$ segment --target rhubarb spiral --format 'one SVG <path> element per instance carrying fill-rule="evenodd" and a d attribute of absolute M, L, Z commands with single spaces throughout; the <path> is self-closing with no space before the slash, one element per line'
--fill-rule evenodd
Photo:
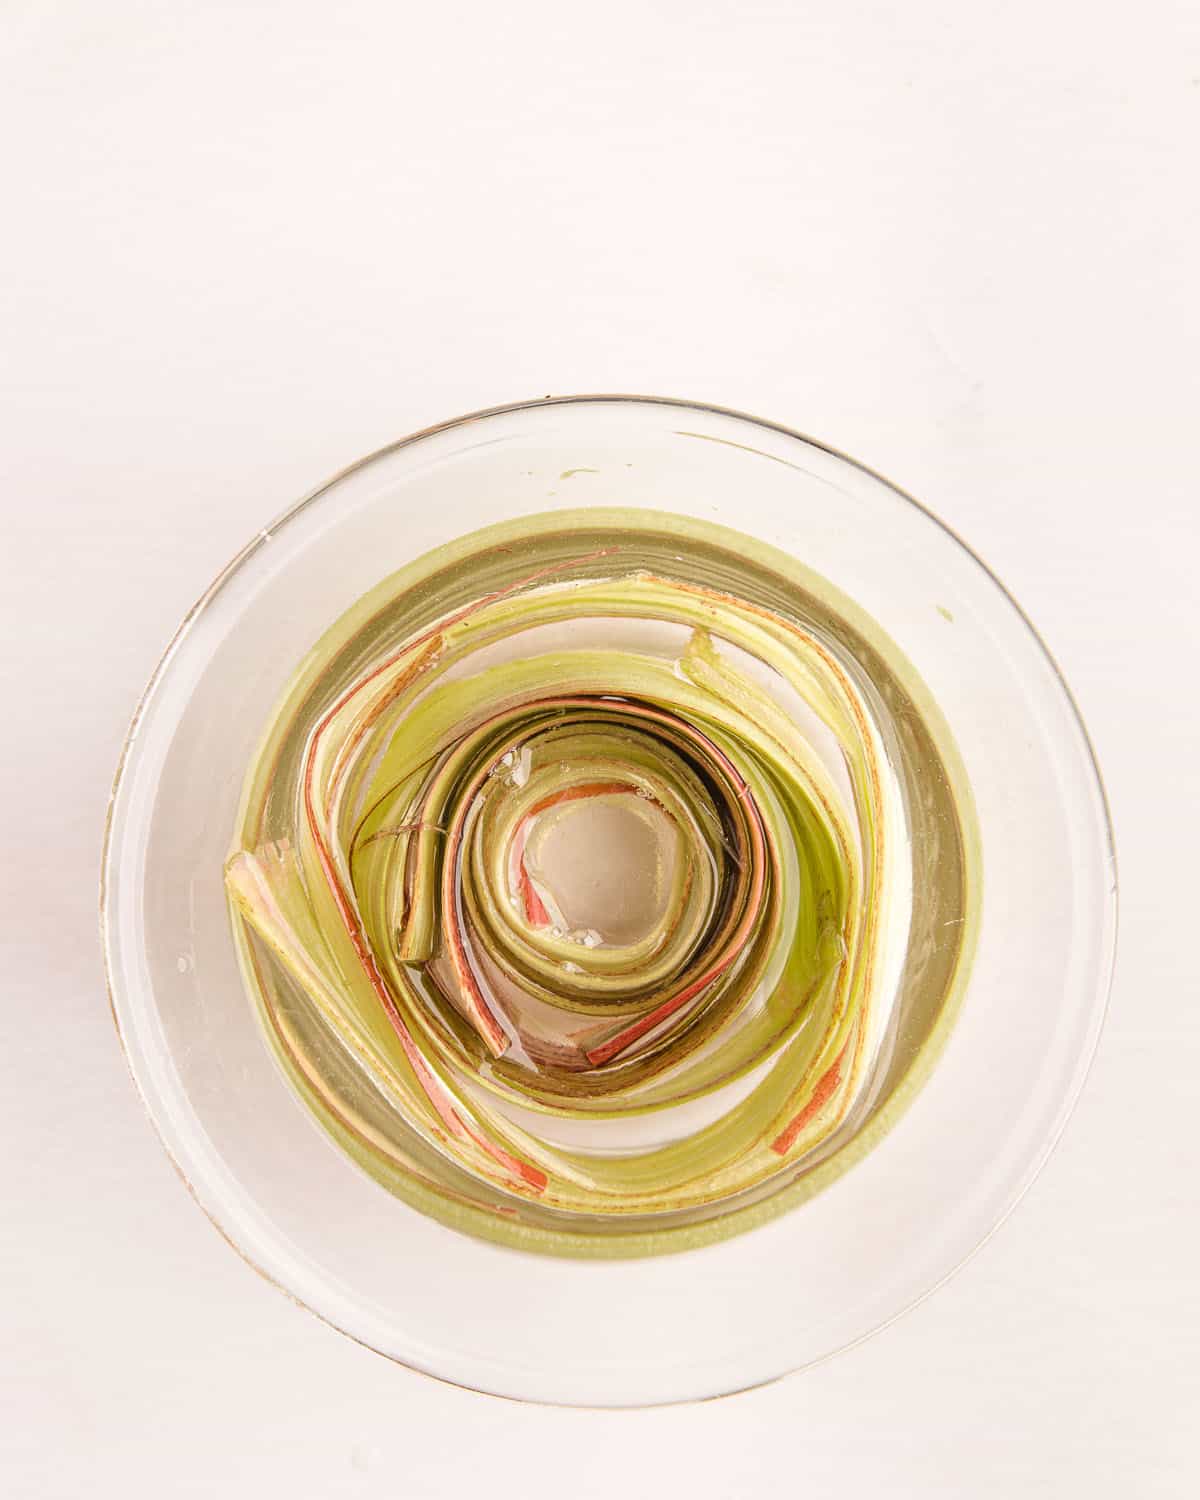
<path fill-rule="evenodd" d="M 533 518 L 466 538 L 389 579 L 327 632 L 284 695 L 249 774 L 226 880 L 246 976 L 276 1055 L 317 1119 L 375 1177 L 419 1207 L 472 1232 L 565 1253 L 628 1253 L 684 1245 L 753 1221 L 853 1140 L 891 1078 L 897 1035 L 919 989 L 919 1026 L 932 1038 L 964 973 L 971 903 L 969 802 L 946 730 L 904 662 L 821 580 L 729 531 L 648 512 L 591 512 Z"/>

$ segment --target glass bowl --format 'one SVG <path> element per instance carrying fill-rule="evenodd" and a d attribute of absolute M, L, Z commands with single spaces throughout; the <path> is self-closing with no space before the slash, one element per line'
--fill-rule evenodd
<path fill-rule="evenodd" d="M 704 405 L 657 398 L 553 398 L 474 414 L 406 438 L 345 470 L 255 537 L 189 613 L 148 686 L 128 736 L 110 806 L 102 882 L 102 916 L 111 1003 L 134 1078 L 171 1158 L 217 1229 L 267 1278 L 347 1335 L 409 1366 L 464 1386 L 510 1397 L 580 1405 L 641 1405 L 710 1397 L 766 1382 L 859 1340 L 919 1300 L 958 1267 L 1015 1205 L 1049 1153 L 1080 1090 L 1103 1020 L 1115 940 L 1115 880 L 1108 814 L 1090 745 L 1065 685 L 1029 623 L 985 566 L 921 506 L 861 465 L 784 428 Z M 293 1095 L 266 1048 L 239 974 L 221 877 L 245 773 L 268 714 L 301 657 L 328 625 L 377 582 L 432 548 L 494 521 L 593 506 L 638 507 L 723 522 L 797 558 L 852 598 L 907 656 L 949 723 L 975 800 L 985 885 L 977 948 L 958 1018 L 931 1076 L 904 1080 L 837 1174 L 797 1206 L 721 1243 L 643 1259 L 570 1260 L 482 1241 L 435 1222 L 382 1189 L 333 1145 Z"/>

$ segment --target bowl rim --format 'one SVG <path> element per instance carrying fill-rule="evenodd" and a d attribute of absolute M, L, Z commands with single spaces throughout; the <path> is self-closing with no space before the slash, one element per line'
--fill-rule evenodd
<path fill-rule="evenodd" d="M 1030 617 L 989 564 L 931 508 L 877 470 L 840 449 L 791 426 L 719 404 L 683 398 L 608 392 L 544 396 L 488 406 L 417 429 L 347 464 L 281 512 L 236 553 L 189 608 L 158 659 L 133 711 L 120 751 L 106 807 L 99 873 L 99 921 L 107 1000 L 125 1064 L 143 1108 L 175 1172 L 217 1232 L 252 1270 L 296 1304 L 343 1336 L 384 1359 L 449 1386 L 523 1404 L 603 1411 L 615 1407 L 684 1406 L 718 1400 L 770 1385 L 826 1361 L 874 1336 L 915 1308 L 962 1270 L 988 1243 L 1023 1200 L 1058 1145 L 1090 1075 L 1109 1013 L 1119 931 L 1119 882 L 1111 806 L 1095 749 L 1079 706 L 1057 660 Z M 119 1010 L 110 907 L 113 878 L 115 812 L 141 724 L 178 650 L 197 622 L 231 580 L 284 527 L 292 523 L 344 479 L 382 459 L 434 437 L 484 421 L 543 408 L 619 404 L 663 407 L 731 419 L 809 445 L 877 482 L 933 523 L 983 572 L 1015 614 L 1048 666 L 1076 729 L 1098 796 L 1103 851 L 1111 874 L 1107 963 L 1100 977 L 1093 1029 L 1060 1104 L 1057 1121 L 1006 1206 L 987 1230 L 951 1267 L 897 1310 L 854 1337 L 787 1370 L 724 1392 L 643 1402 L 588 1403 L 509 1395 L 448 1377 L 373 1344 L 337 1323 L 283 1284 L 240 1246 L 203 1200 L 168 1141 L 139 1079 Z"/>

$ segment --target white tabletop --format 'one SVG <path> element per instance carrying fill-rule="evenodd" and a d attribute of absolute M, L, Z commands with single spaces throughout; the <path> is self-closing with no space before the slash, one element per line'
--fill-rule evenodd
<path fill-rule="evenodd" d="M 0 1095 L 0 1491 L 15 1496 L 539 1497 L 829 1495 L 853 1497 L 1182 1496 L 1196 1493 L 1199 1216 L 1197 1210 L 1197 667 L 1200 15 L 1192 0 L 1145 0 L 1134 10 L 1073 0 L 1014 0 L 1006 5 L 682 1 L 449 5 L 9 0 L 0 75 L 0 133 L 8 160 L 0 280 L 4 406 L 0 700 L 4 704 L 3 1079 Z M 437 1385 L 357 1348 L 261 1283 L 213 1232 L 175 1177 L 129 1085 L 104 998 L 94 909 L 105 798 L 126 722 L 157 656 L 189 604 L 248 535 L 343 463 L 425 423 L 509 398 L 585 390 L 630 390 L 710 399 L 792 424 L 866 460 L 924 499 L 990 561 L 1045 633 L 1089 720 L 1113 803 L 1123 888 L 1121 954 L 1110 1019 L 1084 1099 L 1055 1157 L 1011 1221 L 954 1281 L 894 1327 L 820 1369 L 718 1404 L 620 1415 L 523 1407 Z"/>

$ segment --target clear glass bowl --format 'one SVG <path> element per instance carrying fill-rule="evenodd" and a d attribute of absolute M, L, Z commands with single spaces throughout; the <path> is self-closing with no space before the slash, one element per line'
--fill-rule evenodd
<path fill-rule="evenodd" d="M 706 406 L 644 397 L 553 398 L 476 414 L 407 438 L 346 470 L 256 536 L 189 614 L 154 675 L 132 725 L 113 792 L 104 860 L 102 906 L 110 998 L 132 1072 L 166 1148 L 200 1204 L 230 1243 L 275 1284 L 351 1337 L 405 1364 L 461 1385 L 517 1398 L 586 1405 L 641 1405 L 709 1397 L 768 1381 L 860 1340 L 924 1296 L 981 1244 L 1025 1191 L 1051 1149 L 1080 1090 L 1103 1020 L 1115 940 L 1115 879 L 1107 808 L 1086 734 L 1057 669 L 1016 605 L 980 561 L 918 504 L 860 465 L 786 429 Z M 568 1261 L 486 1243 L 439 1225 L 383 1190 L 334 1147 L 296 1100 L 268 1054 L 238 972 L 221 878 L 243 778 L 269 710 L 307 648 L 358 596 L 421 553 L 489 522 L 586 505 L 637 506 L 719 520 L 795 556 L 847 593 L 905 652 L 949 721 L 975 797 L 985 894 L 979 942 L 962 1010 L 938 1066 L 870 1152 L 814 1198 L 739 1237 L 671 1256 L 636 1260 Z"/>

